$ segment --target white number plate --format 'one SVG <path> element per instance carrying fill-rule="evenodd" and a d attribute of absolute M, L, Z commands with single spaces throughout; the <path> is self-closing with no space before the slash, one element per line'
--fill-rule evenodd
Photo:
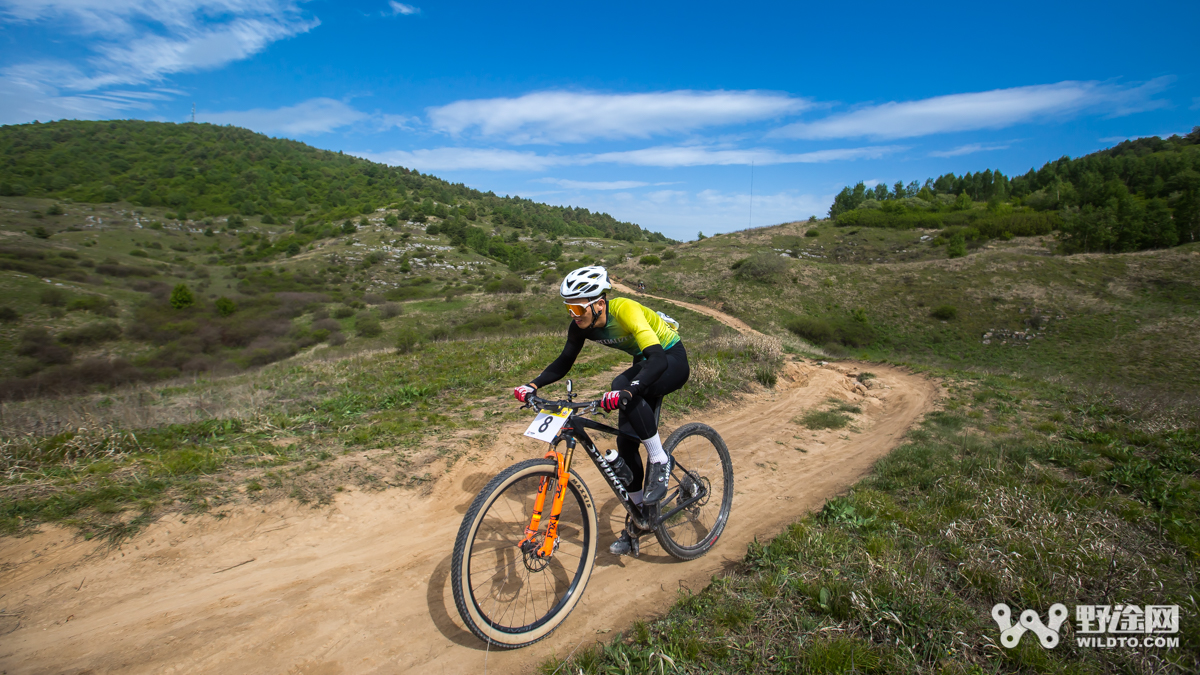
<path fill-rule="evenodd" d="M 523 435 L 550 443 L 566 421 L 569 411 L 539 412 Z"/>

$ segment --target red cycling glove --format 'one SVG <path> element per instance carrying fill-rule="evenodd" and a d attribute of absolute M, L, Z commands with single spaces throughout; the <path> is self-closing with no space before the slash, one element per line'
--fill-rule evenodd
<path fill-rule="evenodd" d="M 524 403 L 529 395 L 536 391 L 536 389 L 530 385 L 526 384 L 517 387 L 513 389 L 514 397 L 520 402 Z"/>
<path fill-rule="evenodd" d="M 621 393 L 620 391 L 611 391 L 606 393 L 602 396 L 600 405 L 604 410 L 609 411 L 617 410 L 619 406 Z"/>

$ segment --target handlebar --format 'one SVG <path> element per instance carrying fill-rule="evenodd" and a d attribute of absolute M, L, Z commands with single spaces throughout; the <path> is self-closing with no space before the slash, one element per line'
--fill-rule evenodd
<path fill-rule="evenodd" d="M 549 408 L 579 410 L 593 410 L 600 407 L 600 399 L 584 402 L 573 402 L 564 400 L 554 401 L 544 399 L 533 394 L 529 394 L 526 399 L 526 403 L 524 407 L 530 407 L 540 412 L 543 408 Z"/>

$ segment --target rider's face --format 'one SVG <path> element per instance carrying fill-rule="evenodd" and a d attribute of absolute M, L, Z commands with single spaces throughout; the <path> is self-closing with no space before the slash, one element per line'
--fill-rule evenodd
<path fill-rule="evenodd" d="M 573 318 L 576 325 L 583 329 L 589 329 L 595 326 L 603 326 L 607 323 L 606 300 L 601 299 L 597 301 L 585 310 L 582 316 L 578 316 Z M 593 309 L 595 309 L 595 316 L 593 316 Z"/>

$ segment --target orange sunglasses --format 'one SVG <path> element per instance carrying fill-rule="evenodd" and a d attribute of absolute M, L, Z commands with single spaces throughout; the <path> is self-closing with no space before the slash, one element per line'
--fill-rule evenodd
<path fill-rule="evenodd" d="M 603 298 L 597 298 L 592 301 L 585 304 L 581 304 L 565 303 L 569 312 L 574 316 L 578 317 L 584 315 L 586 309 Z"/>

